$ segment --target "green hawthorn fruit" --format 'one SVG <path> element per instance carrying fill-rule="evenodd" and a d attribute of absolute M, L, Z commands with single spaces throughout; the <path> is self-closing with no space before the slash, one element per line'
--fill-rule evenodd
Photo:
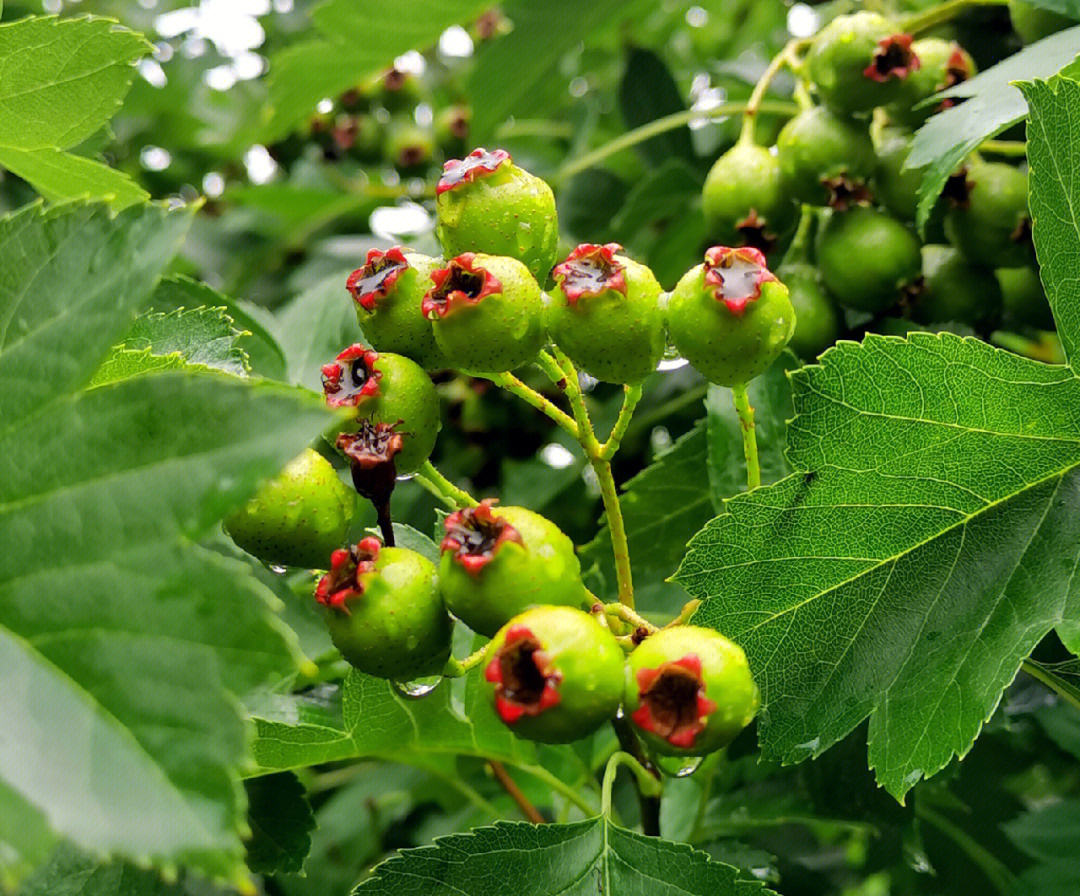
<path fill-rule="evenodd" d="M 728 386 L 746 382 L 764 371 L 773 363 L 790 340 L 796 327 L 795 315 L 785 286 L 766 268 L 763 254 L 751 248 L 712 247 L 705 253 L 705 263 L 687 271 L 669 296 L 667 319 L 669 336 L 680 354 L 711 382 Z"/>
<path fill-rule="evenodd" d="M 803 358 L 811 361 L 836 341 L 842 331 L 842 323 L 838 309 L 826 290 L 816 267 L 805 263 L 786 263 L 777 268 L 777 275 L 787 288 L 796 319 L 795 331 L 787 347 Z"/>
<path fill-rule="evenodd" d="M 874 179 L 874 194 L 888 212 L 903 222 L 915 223 L 918 205 L 918 191 L 922 181 L 923 169 L 904 167 L 911 149 L 911 133 L 900 128 L 886 128 L 881 131 L 875 144 L 877 163 Z M 943 223 L 946 211 L 949 206 L 948 193 L 956 181 L 951 177 L 945 192 L 933 208 L 925 227 L 925 235 L 928 242 L 945 242 Z"/>
<path fill-rule="evenodd" d="M 404 173 L 416 172 L 431 162 L 435 151 L 435 140 L 431 129 L 418 126 L 411 116 L 393 117 L 387 127 L 384 148 L 385 159 Z"/>
<path fill-rule="evenodd" d="M 1002 316 L 1002 293 L 998 282 L 991 270 L 972 264 L 957 250 L 949 246 L 927 245 L 922 248 L 923 267 L 922 282 L 914 294 L 913 317 L 921 323 L 955 322 L 969 325 L 980 332 L 988 332 L 997 326 Z"/>
<path fill-rule="evenodd" d="M 711 236 L 719 242 L 734 246 L 749 246 L 766 253 L 774 248 L 780 236 L 792 227 L 797 208 L 785 186 L 778 156 L 766 148 L 751 144 L 738 143 L 717 159 L 708 173 L 702 193 L 703 209 Z"/>
<path fill-rule="evenodd" d="M 663 314 L 660 305 L 661 286 L 649 268 L 622 255 L 619 244 L 611 243 L 605 245 L 581 244 L 552 272 L 556 283 L 547 317 L 549 331 L 553 340 L 573 361 L 596 379 L 613 383 L 637 383 L 654 370 L 662 357 L 665 346 Z"/>
<path fill-rule="evenodd" d="M 335 360 L 322 367 L 323 387 L 327 403 L 331 407 L 355 407 L 357 416 L 352 424 L 336 424 L 326 438 L 333 442 L 340 431 L 357 431 L 361 420 L 394 425 L 403 438 L 402 448 L 396 458 L 397 472 L 403 474 L 414 472 L 431 454 L 441 425 L 438 395 L 429 377 L 419 365 L 404 356 L 378 352 L 355 343 L 340 353 Z"/>
<path fill-rule="evenodd" d="M 1016 268 L 1003 268 L 995 272 L 1002 291 L 1006 318 L 1010 324 L 1048 330 L 1055 330 L 1055 321 L 1038 272 L 1032 265 Z"/>
<path fill-rule="evenodd" d="M 1074 19 L 1024 0 L 1008 0 L 1007 6 L 1014 31 L 1018 34 L 1025 44 L 1030 44 L 1059 31 L 1077 24 Z"/>
<path fill-rule="evenodd" d="M 902 83 L 919 65 L 919 59 L 912 50 L 912 36 L 900 32 L 896 24 L 874 12 L 860 11 L 852 14 L 839 16 L 823 28 L 815 38 L 806 59 L 806 72 L 824 103 L 842 115 L 851 115 L 870 112 L 873 108 L 886 105 L 897 97 Z"/>
<path fill-rule="evenodd" d="M 932 115 L 953 105 L 954 101 L 947 98 L 938 103 L 917 108 L 921 101 L 939 92 L 969 79 L 975 72 L 975 65 L 970 55 L 956 42 L 933 37 L 916 40 L 910 48 L 920 61 L 920 66 L 901 82 L 899 94 L 889 108 L 889 115 L 894 121 L 917 128 Z"/>
<path fill-rule="evenodd" d="M 328 461 L 314 450 L 306 449 L 279 474 L 263 483 L 249 501 L 225 518 L 223 526 L 234 542 L 245 551 L 271 565 L 324 568 L 330 553 L 344 542 L 355 506 L 355 497 Z"/>
<path fill-rule="evenodd" d="M 777 142 L 778 160 L 786 187 L 798 199 L 807 203 L 842 208 L 869 200 L 867 184 L 875 169 L 876 159 L 874 148 L 867 126 L 863 123 L 843 118 L 824 107 L 819 106 L 802 111 L 786 123 L 780 132 Z"/>
<path fill-rule="evenodd" d="M 647 637 L 630 655 L 627 666 L 624 710 L 647 745 L 657 753 L 672 755 L 703 755 L 724 747 L 750 723 L 759 708 L 759 693 L 742 649 L 714 630 L 695 626 L 684 625 L 663 629 Z"/>
<path fill-rule="evenodd" d="M 547 743 L 567 743 L 584 738 L 616 714 L 622 698 L 625 656 L 611 632 L 588 613 L 567 607 L 541 606 L 515 616 L 493 638 L 484 678 L 494 686 L 495 711 L 517 736 Z"/>
<path fill-rule="evenodd" d="M 522 507 L 496 507 L 490 498 L 476 506 L 457 511 L 444 519 L 446 534 L 441 543 L 440 588 L 447 606 L 454 615 L 478 633 L 491 636 L 512 617 L 532 606 L 547 605 L 584 606 L 588 598 L 580 577 L 580 564 L 570 539 L 546 518 Z"/>
<path fill-rule="evenodd" d="M 555 261 L 558 244 L 557 213 L 553 194 L 547 183 L 515 165 L 506 150 L 477 148 L 462 160 L 451 160 L 445 163 L 443 175 L 436 188 L 437 235 L 447 257 L 473 252 L 512 257 L 524 263 L 534 277 L 544 284 Z"/>
<path fill-rule="evenodd" d="M 430 277 L 434 284 L 427 292 L 422 303 L 423 314 L 431 321 L 436 342 L 443 354 L 454 367 L 472 373 L 488 374 L 504 372 L 522 365 L 533 359 L 546 341 L 544 304 L 540 288 L 523 263 L 514 258 L 467 252 L 450 260 L 444 268 L 437 269 Z"/>
<path fill-rule="evenodd" d="M 333 643 L 353 667 L 367 674 L 402 681 L 439 673 L 450 656 L 452 621 L 447 613 L 438 590 L 436 569 L 433 563 L 418 553 L 402 548 L 384 547 L 377 538 L 367 537 L 349 549 L 339 549 L 332 554 L 330 571 L 317 584 L 315 599 L 326 608 L 325 617 Z"/>
<path fill-rule="evenodd" d="M 958 248 L 973 262 L 988 267 L 1019 267 L 1034 262 L 1034 252 L 1031 237 L 1031 218 L 1028 208 L 1028 190 L 1027 175 L 1017 168 L 1005 163 L 993 162 L 979 162 L 969 166 L 966 175 L 967 197 L 956 197 L 945 219 L 945 231 L 950 243 Z"/>
<path fill-rule="evenodd" d="M 436 117 L 435 124 L 435 133 L 438 144 L 445 152 L 459 154 L 463 152 L 469 135 L 471 125 L 472 111 L 468 105 L 457 104 L 443 108 Z"/>
<path fill-rule="evenodd" d="M 826 286 L 840 304 L 859 310 L 874 313 L 884 311 L 899 301 L 904 290 L 920 275 L 922 262 L 919 241 L 913 232 L 886 213 L 868 207 L 857 207 L 844 212 L 833 213 L 819 233 L 816 254 L 819 269 Z"/>
<path fill-rule="evenodd" d="M 412 252 L 396 246 L 386 251 L 372 248 L 368 252 L 364 266 L 354 271 L 347 280 L 346 287 L 354 299 L 358 321 L 366 337 L 377 351 L 404 355 L 429 370 L 446 368 L 449 364 L 436 345 L 431 323 L 422 313 L 422 300 L 431 285 L 431 274 L 442 265 L 442 260 Z"/>

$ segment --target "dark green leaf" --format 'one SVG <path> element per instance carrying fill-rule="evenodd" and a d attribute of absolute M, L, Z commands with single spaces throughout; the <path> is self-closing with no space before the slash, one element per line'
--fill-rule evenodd
<path fill-rule="evenodd" d="M 311 833 L 316 824 L 303 786 L 293 773 L 282 773 L 246 780 L 245 784 L 248 800 L 248 819 L 252 834 L 246 843 L 246 858 L 248 866 L 254 872 L 263 874 L 300 872 L 311 845 Z"/>
<path fill-rule="evenodd" d="M 644 227 L 653 223 L 685 214 L 685 206 L 700 195 L 702 185 L 700 179 L 685 162 L 678 159 L 669 159 L 647 173 L 630 189 L 620 210 L 611 222 L 612 234 L 618 239 L 629 240 Z"/>
<path fill-rule="evenodd" d="M 619 86 L 618 98 L 623 118 L 627 128 L 635 128 L 662 117 L 685 110 L 685 104 L 673 77 L 662 59 L 649 49 L 633 48 L 629 53 L 623 78 Z M 692 160 L 694 156 L 689 129 L 685 127 L 658 135 L 636 145 L 636 149 L 651 166 L 659 166 L 672 159 Z"/>

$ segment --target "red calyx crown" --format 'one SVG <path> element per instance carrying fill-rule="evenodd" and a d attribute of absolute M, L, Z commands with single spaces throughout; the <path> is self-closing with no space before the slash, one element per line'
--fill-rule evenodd
<path fill-rule="evenodd" d="M 382 546 L 380 540 L 371 536 L 346 549 L 337 549 L 332 553 L 330 570 L 318 582 L 315 592 L 315 599 L 323 605 L 348 614 L 347 601 L 363 594 L 364 584 L 360 577 L 364 574 L 373 571 L 378 554 Z"/>
<path fill-rule="evenodd" d="M 508 152 L 502 149 L 487 150 L 481 147 L 472 151 L 463 159 L 452 159 L 445 162 L 443 168 L 443 174 L 436 187 L 436 194 L 440 195 L 459 186 L 495 172 L 503 163 L 512 161 Z"/>
<path fill-rule="evenodd" d="M 355 301 L 369 313 L 374 311 L 379 299 L 386 297 L 393 288 L 398 278 L 409 266 L 400 246 L 395 246 L 385 252 L 376 248 L 369 249 L 364 266 L 352 272 L 345 286 Z"/>
<path fill-rule="evenodd" d="M 563 677 L 561 671 L 555 667 L 551 657 L 531 630 L 526 625 L 516 624 L 508 628 L 504 642 L 485 669 L 485 679 L 495 685 L 495 708 L 503 722 L 514 725 L 523 715 L 536 716 L 560 702 L 561 696 L 558 689 Z"/>
<path fill-rule="evenodd" d="M 424 296 L 421 306 L 422 313 L 429 319 L 441 318 L 458 308 L 478 303 L 488 295 L 502 292 L 502 283 L 487 270 L 475 266 L 476 253 L 468 252 L 451 259 L 447 266 L 433 271 L 431 277 L 434 285 Z"/>
<path fill-rule="evenodd" d="M 700 658 L 695 654 L 689 654 L 678 660 L 663 663 L 655 669 L 640 669 L 636 676 L 641 704 L 630 717 L 639 727 L 660 737 L 679 749 L 693 748 L 697 735 L 705 728 L 708 715 L 716 709 L 716 704 L 705 697 L 705 684 L 702 678 Z"/>
<path fill-rule="evenodd" d="M 506 542 L 524 544 L 521 535 L 508 521 L 493 514 L 494 499 L 485 499 L 475 507 L 465 508 L 448 515 L 444 521 L 446 533 L 440 545 L 441 552 L 453 552 L 453 558 L 471 574 L 478 575 L 486 564 L 493 559 L 500 545 Z"/>
<path fill-rule="evenodd" d="M 759 299 L 763 283 L 778 280 L 767 267 L 764 255 L 759 250 L 749 247 L 735 248 L 715 246 L 705 252 L 705 264 L 704 283 L 707 289 L 711 289 L 716 300 L 724 303 L 731 312 L 737 315 L 743 314 L 748 303 Z"/>
<path fill-rule="evenodd" d="M 404 436 L 396 431 L 401 420 L 394 424 L 382 423 L 374 423 L 365 419 L 360 422 L 360 429 L 356 432 L 343 432 L 338 434 L 335 445 L 349 460 L 352 465 L 367 469 L 390 462 L 402 449 Z"/>
<path fill-rule="evenodd" d="M 621 252 L 623 247 L 615 242 L 603 245 L 582 244 L 575 248 L 566 259 L 552 269 L 552 276 L 558 281 L 569 304 L 574 306 L 582 296 L 598 296 L 611 289 L 626 295 L 627 288 L 623 264 L 614 258 L 615 253 Z"/>
<path fill-rule="evenodd" d="M 921 63 L 917 55 L 911 50 L 912 38 L 910 34 L 899 33 L 880 39 L 870 63 L 862 72 L 865 77 L 878 82 L 885 82 L 892 76 L 902 81 L 907 75 L 921 67 Z"/>
<path fill-rule="evenodd" d="M 970 67 L 963 51 L 957 46 L 950 55 L 946 65 L 946 73 L 943 83 L 938 86 L 938 90 L 947 89 L 965 81 L 971 77 Z M 934 110 L 939 112 L 952 107 L 956 104 L 956 99 L 949 97 L 942 100 Z"/>
<path fill-rule="evenodd" d="M 334 361 L 324 365 L 321 369 L 323 389 L 327 404 L 332 407 L 357 406 L 366 398 L 378 395 L 379 391 L 378 383 L 382 375 L 375 365 L 379 356 L 377 352 L 357 343 L 343 350 Z"/>

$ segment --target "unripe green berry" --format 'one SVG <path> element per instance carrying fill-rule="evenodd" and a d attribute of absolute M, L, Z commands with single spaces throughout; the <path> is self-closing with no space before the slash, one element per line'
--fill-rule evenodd
<path fill-rule="evenodd" d="M 679 353 L 709 381 L 726 386 L 747 382 L 770 367 L 790 340 L 797 324 L 786 287 L 767 269 L 761 252 L 748 248 L 713 247 L 705 253 L 705 263 L 688 271 L 670 294 L 667 313 L 669 335 Z"/>
<path fill-rule="evenodd" d="M 949 246 L 927 245 L 922 248 L 923 264 L 922 281 L 915 293 L 913 317 L 922 324 L 952 322 L 967 324 L 981 332 L 992 330 L 1000 321 L 1002 313 L 1002 293 L 998 282 L 991 270 L 972 264 L 957 250 Z"/>
<path fill-rule="evenodd" d="M 875 170 L 876 160 L 873 144 L 866 124 L 841 117 L 824 107 L 819 106 L 802 111 L 784 125 L 777 139 L 778 161 L 787 187 L 795 197 L 806 203 L 844 208 L 852 204 L 869 201 L 867 183 Z"/>
<path fill-rule="evenodd" d="M 663 629 L 649 636 L 630 654 L 627 669 L 624 710 L 647 745 L 657 753 L 672 755 L 703 755 L 724 747 L 750 723 L 759 708 L 759 694 L 742 649 L 712 629 L 684 625 Z"/>
<path fill-rule="evenodd" d="M 447 606 L 454 615 L 478 633 L 491 636 L 512 617 L 532 606 L 546 605 L 583 606 L 588 598 L 580 577 L 580 565 L 571 540 L 546 518 L 522 507 L 497 507 L 488 499 L 473 507 L 450 514 L 444 521 L 446 534 L 441 543 L 440 588 Z"/>
<path fill-rule="evenodd" d="M 972 261 L 987 267 L 1019 267 L 1034 262 L 1034 252 L 1031 236 L 1031 218 L 1028 208 L 1028 192 L 1027 175 L 1016 167 L 1000 162 L 979 162 L 968 167 L 966 177 L 967 197 L 957 196 L 945 219 L 945 231 L 950 243 L 958 248 Z"/>
<path fill-rule="evenodd" d="M 1055 321 L 1040 278 L 1038 270 L 1030 265 L 1017 268 L 1000 269 L 995 272 L 1002 291 L 1006 318 L 1013 325 L 1032 327 L 1052 331 L 1055 327 Z"/>
<path fill-rule="evenodd" d="M 273 478 L 264 482 L 249 501 L 225 518 L 224 528 L 236 544 L 247 552 L 272 565 L 323 568 L 332 552 L 344 542 L 355 506 L 355 495 L 341 480 L 332 465 L 313 449 L 306 449 Z"/>
<path fill-rule="evenodd" d="M 819 272 L 814 266 L 803 263 L 786 263 L 777 269 L 777 275 L 787 288 L 796 319 L 796 327 L 788 347 L 803 359 L 812 360 L 835 342 L 841 333 L 842 327 L 839 311 L 823 285 Z"/>
<path fill-rule="evenodd" d="M 434 136 L 430 129 L 419 127 L 410 115 L 392 118 L 387 127 L 384 152 L 387 160 L 404 173 L 416 172 L 431 162 L 435 148 Z"/>
<path fill-rule="evenodd" d="M 859 310 L 874 313 L 884 311 L 899 301 L 905 289 L 920 275 L 922 262 L 919 241 L 913 232 L 886 213 L 868 207 L 857 207 L 844 212 L 833 213 L 818 235 L 816 258 L 825 285 L 840 304 Z"/>
<path fill-rule="evenodd" d="M 422 555 L 407 549 L 382 546 L 378 539 L 368 536 L 351 548 L 336 550 L 331 559 L 331 570 L 317 583 L 316 598 L 326 609 L 325 618 L 334 644 L 353 667 L 365 673 L 395 680 L 404 680 L 439 673 L 450 655 L 452 622 L 445 609 L 438 590 L 435 566 Z"/>
<path fill-rule="evenodd" d="M 806 59 L 807 72 L 823 101 L 831 108 L 844 115 L 866 113 L 895 99 L 905 78 L 920 65 L 918 59 L 911 49 L 912 37 L 900 32 L 895 23 L 874 12 L 860 11 L 852 14 L 839 16 L 822 29 L 815 38 Z"/>
<path fill-rule="evenodd" d="M 706 178 L 702 194 L 703 210 L 712 238 L 725 245 L 753 247 L 767 253 L 774 248 L 780 236 L 790 228 L 794 220 L 796 207 L 784 184 L 778 157 L 766 148 L 751 144 L 738 143 L 717 159 Z"/>
<path fill-rule="evenodd" d="M 919 126 L 935 113 L 953 105 L 954 100 L 947 98 L 938 103 L 916 108 L 921 101 L 939 92 L 969 79 L 975 72 L 975 65 L 970 55 L 954 41 L 931 37 L 914 41 L 911 48 L 920 61 L 920 67 L 913 71 L 901 82 L 898 96 L 889 107 L 890 117 L 895 121 L 915 127 Z"/>
<path fill-rule="evenodd" d="M 1008 10 L 1013 28 L 1025 44 L 1033 43 L 1067 27 L 1078 24 L 1069 17 L 1041 7 L 1026 0 L 1008 0 Z"/>
<path fill-rule="evenodd" d="M 649 268 L 621 254 L 622 247 L 613 242 L 603 246 L 584 244 L 576 248 L 565 261 L 554 268 L 555 287 L 552 291 L 547 317 L 549 331 L 553 340 L 574 362 L 597 380 L 615 383 L 637 383 L 656 369 L 665 348 L 663 313 L 660 307 L 661 286 Z"/>
<path fill-rule="evenodd" d="M 396 458 L 397 472 L 403 474 L 414 472 L 431 454 L 441 425 L 439 399 L 433 383 L 421 367 L 406 357 L 388 353 L 380 353 L 359 344 L 354 344 L 340 353 L 335 360 L 322 367 L 323 389 L 330 407 L 355 407 L 357 416 L 352 424 L 336 424 L 326 437 L 333 442 L 340 431 L 357 431 L 362 420 L 393 425 L 403 438 L 402 448 Z"/>
<path fill-rule="evenodd" d="M 546 341 L 545 315 L 542 294 L 538 284 L 523 263 L 514 258 L 468 252 L 450 260 L 445 267 L 434 271 L 431 277 L 434 284 L 426 294 L 422 303 L 423 314 L 431 321 L 437 346 L 456 368 L 472 373 L 489 374 L 504 372 L 522 365 L 533 359 Z"/>
<path fill-rule="evenodd" d="M 587 736 L 616 714 L 623 695 L 624 655 L 613 635 L 590 614 L 569 607 L 541 606 L 514 617 L 493 638 L 484 678 L 494 686 L 494 702 L 497 715 L 519 736 L 546 743 L 568 743 Z"/>
<path fill-rule="evenodd" d="M 515 165 L 507 152 L 500 149 L 489 151 L 479 147 L 462 160 L 451 160 L 445 163 L 443 175 L 436 188 L 437 235 L 447 257 L 473 252 L 519 259 L 539 281 L 545 282 L 555 260 L 558 244 L 558 227 L 554 196 L 547 183 Z"/>
<path fill-rule="evenodd" d="M 365 336 L 377 351 L 404 355 L 429 370 L 446 368 L 449 364 L 436 345 L 431 323 L 422 313 L 422 299 L 431 286 L 431 274 L 442 265 L 442 260 L 394 247 L 385 251 L 373 248 L 368 251 L 364 266 L 354 271 L 347 280 L 346 287 L 356 303 L 357 318 Z"/>

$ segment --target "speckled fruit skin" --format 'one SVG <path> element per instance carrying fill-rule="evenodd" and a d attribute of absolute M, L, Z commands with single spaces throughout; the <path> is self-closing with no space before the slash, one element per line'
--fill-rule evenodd
<path fill-rule="evenodd" d="M 402 254 L 410 266 L 400 274 L 385 296 L 377 296 L 373 309 L 369 311 L 357 302 L 355 306 L 358 322 L 367 340 L 378 351 L 400 354 L 416 362 L 427 370 L 444 369 L 451 366 L 436 345 L 431 323 L 421 313 L 420 307 L 423 296 L 431 286 L 430 273 L 444 264 L 443 260 L 405 250 Z"/>
<path fill-rule="evenodd" d="M 342 609 L 326 607 L 325 616 L 332 641 L 350 665 L 362 672 L 389 679 L 404 680 L 439 673 L 450 655 L 452 624 L 438 591 L 436 569 L 433 563 L 416 552 L 404 548 L 381 547 L 371 571 L 359 574 L 363 592 L 347 600 Z"/>
<path fill-rule="evenodd" d="M 450 257 L 469 251 L 511 257 L 522 261 L 536 279 L 544 283 L 556 258 L 558 243 L 558 223 L 554 197 L 548 183 L 506 160 L 494 171 L 438 194 L 436 205 L 437 220 L 436 233 L 446 255 Z"/>
<path fill-rule="evenodd" d="M 969 166 L 967 176 L 970 188 L 966 207 L 953 207 L 945 217 L 945 232 L 950 242 L 958 248 L 973 262 L 989 267 L 1017 267 L 1034 262 L 1034 252 L 1030 236 L 1030 216 L 1027 202 L 1028 188 L 1026 173 L 1006 163 L 984 162 Z"/>
<path fill-rule="evenodd" d="M 913 317 L 921 323 L 954 322 L 967 324 L 981 332 L 993 329 L 1000 321 L 1002 314 L 1002 294 L 998 281 L 991 270 L 972 264 L 957 249 L 947 246 L 927 245 L 922 247 L 923 265 L 923 289 L 914 303 Z"/>
<path fill-rule="evenodd" d="M 494 637 L 489 655 L 494 657 L 505 642 L 507 631 L 517 625 L 525 626 L 535 636 L 549 656 L 553 666 L 562 676 L 556 688 L 560 700 L 535 716 L 524 715 L 508 726 L 517 736 L 546 743 L 568 743 L 587 736 L 616 714 L 623 692 L 625 656 L 612 634 L 588 613 L 568 607 L 544 606 L 528 610 L 510 620 Z"/>
<path fill-rule="evenodd" d="M 438 394 L 429 376 L 417 363 L 403 356 L 390 353 L 379 353 L 374 369 L 381 373 L 377 394 L 362 399 L 356 407 L 356 419 L 342 424 L 337 422 L 325 436 L 332 445 L 340 431 L 357 431 L 359 419 L 368 419 L 375 423 L 399 423 L 397 429 L 403 436 L 403 448 L 395 458 L 397 474 L 407 474 L 416 471 L 429 457 L 434 447 L 441 426 L 440 405 Z"/>
<path fill-rule="evenodd" d="M 311 568 L 325 568 L 332 551 L 344 543 L 355 506 L 355 495 L 341 480 L 332 465 L 316 451 L 308 448 L 275 477 L 263 483 L 247 503 L 225 518 L 225 530 L 239 547 L 269 564 Z"/>
<path fill-rule="evenodd" d="M 1006 318 L 1011 324 L 1049 330 L 1055 329 L 1055 321 L 1038 272 L 1034 267 L 1025 266 L 1017 268 L 1000 269 L 995 272 L 1002 291 Z"/>
<path fill-rule="evenodd" d="M 1008 0 L 1008 10 L 1013 28 L 1025 44 L 1030 44 L 1065 28 L 1078 23 L 1063 15 L 1040 8 L 1024 0 Z"/>
<path fill-rule="evenodd" d="M 796 207 L 784 184 L 778 158 L 766 148 L 751 144 L 738 143 L 717 159 L 708 173 L 702 193 L 703 209 L 711 238 L 718 242 L 733 246 L 749 244 L 737 225 L 750 219 L 760 221 L 765 231 L 775 238 L 785 233 L 794 222 Z M 754 245 L 763 251 L 768 251 L 768 246 Z"/>
<path fill-rule="evenodd" d="M 491 636 L 510 618 L 532 606 L 545 605 L 584 606 L 588 598 L 580 577 L 580 564 L 571 541 L 554 523 L 527 508 L 512 506 L 503 507 L 495 506 L 492 515 L 506 520 L 519 532 L 523 543 L 503 542 L 496 547 L 494 557 L 476 573 L 466 570 L 450 551 L 443 550 L 439 564 L 440 588 L 446 605 L 455 616 L 479 634 Z"/>
<path fill-rule="evenodd" d="M 747 382 L 766 370 L 775 361 L 794 333 L 796 320 L 786 287 L 775 281 L 762 284 L 760 298 L 749 303 L 741 315 L 734 314 L 706 288 L 704 281 L 705 265 L 697 265 L 682 277 L 670 295 L 667 312 L 668 333 L 679 354 L 712 383 L 728 386 Z"/>
<path fill-rule="evenodd" d="M 867 124 L 840 117 L 824 107 L 818 106 L 799 113 L 785 124 L 777 138 L 778 161 L 786 188 L 801 201 L 816 205 L 826 205 L 832 193 L 822 181 L 831 178 L 843 177 L 857 185 L 865 185 L 874 172 L 877 160 Z"/>
<path fill-rule="evenodd" d="M 788 289 L 790 300 L 795 312 L 796 326 L 788 347 L 805 360 L 812 360 L 836 341 L 840 334 L 842 326 L 838 309 L 824 287 L 816 267 L 803 263 L 782 264 L 775 273 Z"/>
<path fill-rule="evenodd" d="M 622 267 L 626 285 L 625 294 L 611 288 L 598 295 L 583 295 L 574 302 L 569 302 L 557 275 L 547 312 L 548 329 L 552 339 L 574 362 L 596 379 L 611 383 L 637 383 L 653 372 L 663 355 L 665 344 L 663 312 L 659 303 L 662 288 L 649 268 L 616 252 L 612 258 Z"/>
<path fill-rule="evenodd" d="M 635 723 L 634 730 L 653 751 L 667 755 L 704 755 L 726 746 L 752 721 L 760 706 L 759 692 L 742 649 L 714 630 L 686 625 L 663 629 L 650 636 L 631 653 L 627 661 L 624 712 L 631 720 L 641 705 L 638 671 L 655 668 L 688 655 L 696 655 L 701 662 L 701 677 L 705 684 L 704 696 L 715 704 L 715 709 L 706 717 L 704 729 L 697 734 L 692 747 L 680 748 Z"/>
<path fill-rule="evenodd" d="M 534 358 L 546 341 L 545 312 L 540 287 L 526 266 L 515 258 L 476 253 L 474 267 L 491 272 L 502 285 L 502 290 L 486 296 L 477 303 L 457 307 L 445 316 L 431 319 L 437 345 L 455 368 L 472 373 L 500 373 L 519 367 Z"/>
<path fill-rule="evenodd" d="M 888 214 L 871 208 L 858 207 L 842 213 L 834 213 L 819 232 L 816 255 L 818 266 L 826 286 L 839 303 L 853 309 L 874 313 L 886 310 L 900 299 L 902 290 L 920 275 L 922 262 L 919 241 L 913 232 Z"/>
<path fill-rule="evenodd" d="M 920 67 L 911 73 L 901 82 L 897 98 L 888 108 L 889 116 L 893 121 L 913 127 L 921 126 L 930 116 L 941 110 L 942 103 L 933 103 L 923 107 L 915 108 L 918 103 L 938 92 L 970 78 L 975 74 L 976 68 L 970 55 L 954 41 L 931 37 L 913 41 L 912 50 L 920 60 Z"/>
<path fill-rule="evenodd" d="M 823 102 L 841 114 L 850 115 L 869 112 L 875 107 L 885 105 L 897 97 L 902 79 L 892 76 L 880 82 L 866 76 L 864 71 L 872 62 L 880 41 L 898 33 L 900 29 L 895 23 L 874 12 L 860 11 L 852 14 L 839 16 L 827 25 L 815 38 L 806 60 L 807 72 Z"/>

